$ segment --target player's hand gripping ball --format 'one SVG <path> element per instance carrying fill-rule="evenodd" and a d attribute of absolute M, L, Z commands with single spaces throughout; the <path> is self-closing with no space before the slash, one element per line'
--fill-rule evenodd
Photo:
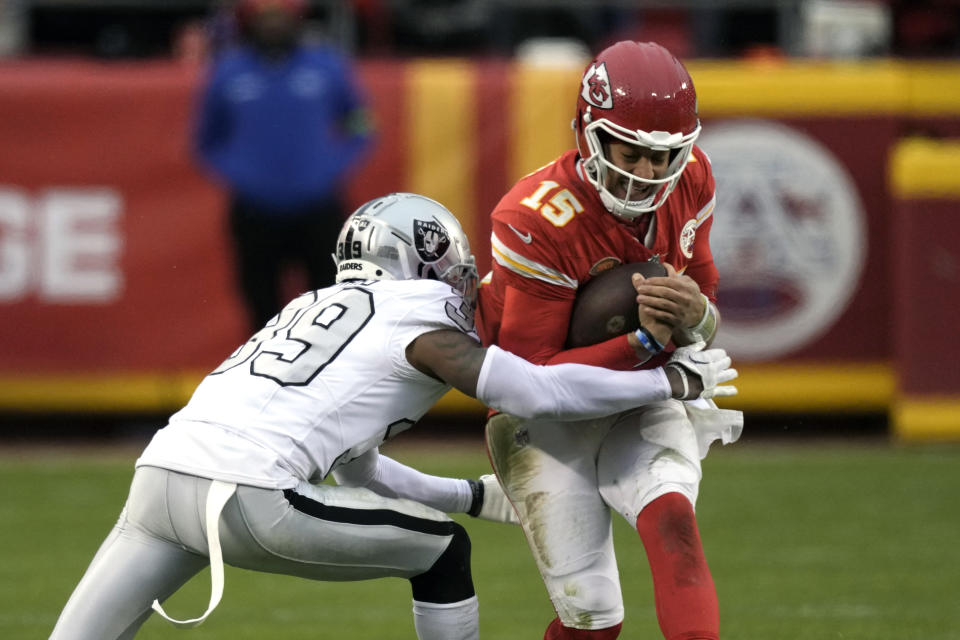
<path fill-rule="evenodd" d="M 568 330 L 567 347 L 572 348 L 592 345 L 635 330 L 639 327 L 637 296 L 636 290 L 632 283 L 632 274 L 639 273 L 647 278 L 667 275 L 663 265 L 656 262 L 637 262 L 612 268 L 597 275 L 580 288 L 574 303 Z"/>

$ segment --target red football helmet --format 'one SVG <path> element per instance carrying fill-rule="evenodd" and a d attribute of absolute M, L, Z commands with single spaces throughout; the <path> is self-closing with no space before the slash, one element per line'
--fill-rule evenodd
<path fill-rule="evenodd" d="M 594 185 L 607 209 L 616 215 L 630 219 L 661 206 L 678 182 L 700 131 L 695 90 L 690 76 L 683 64 L 662 46 L 651 42 L 621 41 L 605 49 L 588 66 L 583 76 L 573 126 L 588 179 Z M 670 152 L 666 176 L 659 179 L 644 179 L 622 170 L 605 156 L 600 132 L 619 141 Z M 625 199 L 617 198 L 606 187 L 608 172 L 614 172 L 628 179 Z M 630 200 L 630 194 L 649 184 L 659 186 L 642 200 Z"/>

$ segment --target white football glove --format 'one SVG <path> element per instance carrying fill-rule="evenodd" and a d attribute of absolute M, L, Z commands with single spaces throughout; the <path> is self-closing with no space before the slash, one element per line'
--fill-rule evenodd
<path fill-rule="evenodd" d="M 478 480 L 468 480 L 473 491 L 474 499 L 468 514 L 475 517 L 486 520 L 511 524 L 519 524 L 519 521 L 510 502 L 503 491 L 495 475 L 491 474 L 482 475 Z"/>
<path fill-rule="evenodd" d="M 731 368 L 731 360 L 724 350 L 719 348 L 705 349 L 705 343 L 701 341 L 693 344 L 677 348 L 670 359 L 664 366 L 675 368 L 684 383 L 684 395 L 678 399 L 687 400 L 699 398 L 709 399 L 714 397 L 731 396 L 737 394 L 737 388 L 732 385 L 720 385 L 735 379 L 738 375 L 737 369 Z M 692 374 L 698 378 L 703 390 L 697 390 L 696 385 L 692 385 L 687 374 Z"/>

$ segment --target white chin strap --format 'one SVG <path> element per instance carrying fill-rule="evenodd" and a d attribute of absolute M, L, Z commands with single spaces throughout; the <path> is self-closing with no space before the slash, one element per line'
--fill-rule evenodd
<path fill-rule="evenodd" d="M 631 201 L 631 205 L 636 208 L 627 209 L 623 206 L 625 201 L 615 198 L 605 187 L 598 187 L 601 200 L 609 212 L 621 218 L 632 220 L 647 212 L 654 211 L 659 205 L 653 206 L 654 199 L 659 191 L 652 194 L 641 201 Z"/>

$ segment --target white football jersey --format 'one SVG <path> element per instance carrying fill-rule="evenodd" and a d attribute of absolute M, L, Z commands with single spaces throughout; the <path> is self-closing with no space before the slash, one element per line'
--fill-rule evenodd
<path fill-rule="evenodd" d="M 337 467 L 412 426 L 450 387 L 418 371 L 405 359 L 405 348 L 418 336 L 436 329 L 462 330 L 475 337 L 472 308 L 445 283 L 429 280 L 346 282 L 299 296 L 201 382 L 189 402 L 154 437 L 136 463 L 237 483 L 270 488 L 291 488 L 300 480 L 319 481 Z"/>

